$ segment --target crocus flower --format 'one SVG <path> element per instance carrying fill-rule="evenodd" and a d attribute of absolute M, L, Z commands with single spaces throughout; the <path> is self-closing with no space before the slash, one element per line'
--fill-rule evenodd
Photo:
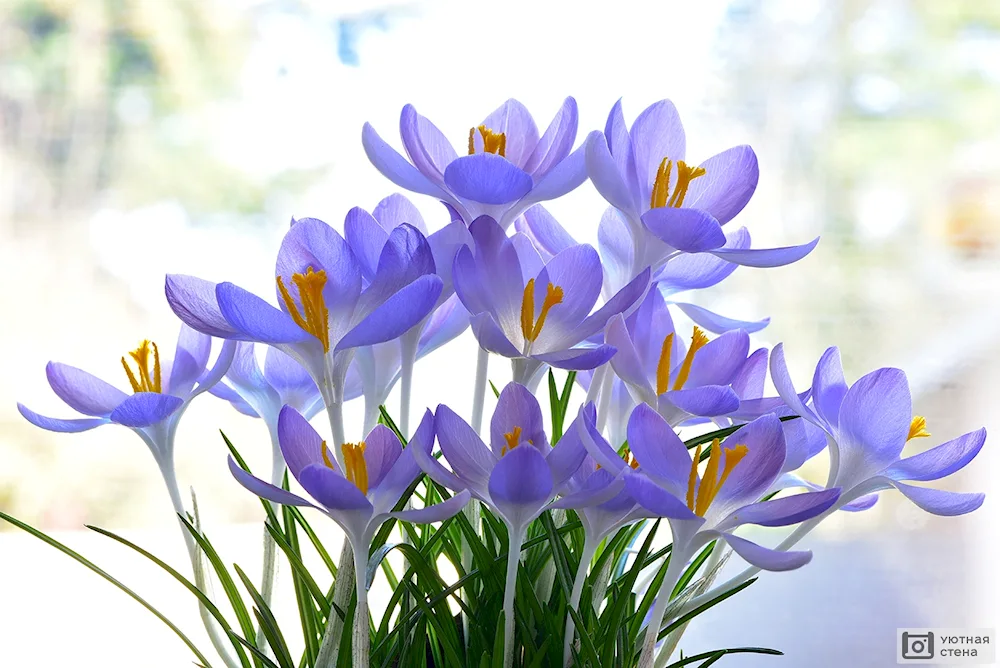
<path fill-rule="evenodd" d="M 233 358 L 235 347 L 231 342 L 224 344 L 213 366 L 207 369 L 211 348 L 211 337 L 182 325 L 172 361 L 161 362 L 158 345 L 146 339 L 133 351 L 122 357 L 121 362 L 132 393 L 129 394 L 85 371 L 59 362 L 49 362 L 46 369 L 48 381 L 54 393 L 69 406 L 87 417 L 64 419 L 43 416 L 18 403 L 20 414 L 34 425 L 51 431 L 72 433 L 84 431 L 106 424 L 118 424 L 132 429 L 148 446 L 165 475 L 173 476 L 173 454 L 174 438 L 179 420 L 193 398 L 211 388 L 224 376 Z"/>
<path fill-rule="evenodd" d="M 633 411 L 628 430 L 629 448 L 638 465 L 634 471 L 605 444 L 585 437 L 584 444 L 595 459 L 613 473 L 624 472 L 627 491 L 650 515 L 669 518 L 673 535 L 673 545 L 668 570 L 651 618 L 650 629 L 659 629 L 669 600 L 669 594 L 689 559 L 704 545 L 720 538 L 745 560 L 765 570 L 779 571 L 797 568 L 810 561 L 811 553 L 770 550 L 734 534 L 734 530 L 745 524 L 780 526 L 799 523 L 823 513 L 837 501 L 840 489 L 809 492 L 767 501 L 759 501 L 781 474 L 786 454 L 783 432 L 778 418 L 767 414 L 744 426 L 721 443 L 717 440 L 711 443 L 708 464 L 699 474 L 702 446 L 691 453 L 667 422 L 648 406 L 641 404 Z M 640 666 L 651 658 L 656 632 L 647 635 Z"/>
<path fill-rule="evenodd" d="M 393 518 L 418 523 L 443 521 L 460 511 L 469 499 L 468 493 L 460 493 L 442 503 L 414 510 L 394 511 L 403 494 L 421 474 L 414 455 L 416 451 L 429 452 L 434 442 L 434 421 L 429 410 L 405 449 L 393 432 L 383 425 L 376 426 L 361 443 L 341 443 L 344 466 L 339 466 L 326 443 L 303 416 L 290 407 L 281 409 L 278 422 L 278 441 L 288 469 L 314 502 L 259 479 L 244 470 L 230 457 L 229 466 L 233 475 L 241 485 L 258 496 L 279 504 L 314 507 L 332 518 L 343 530 L 353 550 L 358 604 L 355 617 L 356 625 L 364 632 L 355 634 L 355 643 L 362 639 L 365 644 L 362 656 L 367 659 L 368 622 L 366 577 L 369 545 L 382 524 Z"/>
<path fill-rule="evenodd" d="M 541 136 L 531 115 L 521 103 L 512 99 L 502 105 L 477 126 L 470 128 L 467 139 L 467 155 L 459 156 L 452 144 L 438 128 L 408 104 L 403 108 L 400 120 L 401 139 L 409 161 L 381 138 L 370 124 L 363 126 L 362 141 L 368 158 L 381 173 L 401 188 L 438 198 L 454 208 L 467 224 L 482 215 L 490 215 L 506 229 L 522 211 L 535 203 L 557 198 L 579 186 L 587 178 L 583 147 L 571 153 L 577 130 L 578 118 L 576 102 L 573 98 L 567 98 L 546 130 Z"/>
<path fill-rule="evenodd" d="M 344 400 L 344 382 L 355 348 L 393 340 L 422 320 L 436 304 L 443 284 L 434 271 L 424 236 L 413 226 L 403 225 L 394 229 L 382 250 L 375 275 L 367 288 L 362 288 L 362 268 L 345 240 L 331 227 L 315 218 L 296 221 L 283 238 L 276 267 L 276 285 L 279 308 L 231 283 L 216 284 L 189 276 L 167 275 L 166 296 L 176 314 L 191 327 L 218 337 L 271 344 L 301 363 L 315 381 L 329 410 L 335 439 L 344 440 L 338 411 Z"/>
<path fill-rule="evenodd" d="M 508 571 L 503 608 L 505 616 L 505 657 L 512 656 L 514 591 L 521 549 L 528 525 L 552 504 L 553 497 L 561 492 L 586 455 L 579 439 L 563 438 L 555 448 L 549 446 L 544 430 L 540 406 L 529 390 L 520 384 L 510 383 L 501 391 L 490 427 L 490 446 L 486 445 L 466 422 L 445 405 L 439 405 L 435 415 L 438 442 L 445 459 L 452 466 L 450 471 L 425 450 L 415 451 L 416 461 L 432 480 L 452 490 L 465 490 L 492 510 L 508 529 Z"/>
<path fill-rule="evenodd" d="M 591 312 L 600 294 L 603 274 L 598 254 L 592 247 L 582 244 L 568 248 L 543 265 L 529 249 L 519 253 L 516 239 L 507 238 L 497 222 L 483 216 L 470 227 L 476 249 L 462 248 L 456 257 L 453 275 L 457 294 L 472 315 L 472 328 L 482 348 L 512 359 L 515 381 L 533 387 L 546 364 L 563 369 L 592 369 L 606 362 L 614 353 L 614 348 L 606 345 L 579 347 L 587 339 L 601 330 L 610 317 L 633 306 L 648 286 L 648 271 L 644 272 L 595 311 Z M 525 266 L 535 262 L 539 267 L 538 271 L 526 279 Z"/>
<path fill-rule="evenodd" d="M 974 511 L 983 503 L 984 495 L 980 493 L 959 493 L 912 485 L 907 483 L 932 481 L 946 477 L 966 466 L 981 450 L 987 436 L 984 428 L 966 434 L 917 455 L 901 458 L 904 447 L 910 440 L 929 436 L 924 417 L 912 415 L 911 395 L 904 371 L 893 368 L 881 368 L 864 376 L 849 387 L 845 382 L 839 351 L 836 347 L 829 348 L 820 359 L 813 376 L 812 401 L 808 405 L 796 394 L 784 358 L 783 345 L 779 344 L 772 352 L 770 368 L 775 387 L 793 412 L 820 428 L 828 435 L 831 452 L 831 468 L 826 487 L 842 487 L 843 493 L 836 507 L 845 507 L 853 503 L 855 509 L 871 506 L 878 491 L 894 488 L 923 510 L 937 515 L 954 516 Z"/>
<path fill-rule="evenodd" d="M 686 143 L 683 127 L 674 105 L 663 99 L 644 110 L 629 129 L 626 125 L 620 100 L 611 110 L 604 132 L 592 132 L 586 142 L 588 174 L 597 189 L 623 216 L 633 252 L 633 268 L 649 266 L 658 269 L 663 260 L 675 252 L 710 253 L 730 263 L 762 267 L 781 266 L 801 259 L 814 248 L 818 240 L 799 246 L 770 249 L 729 248 L 722 226 L 736 216 L 748 202 L 758 183 L 757 157 L 749 146 L 732 147 L 697 165 L 685 163 Z"/>

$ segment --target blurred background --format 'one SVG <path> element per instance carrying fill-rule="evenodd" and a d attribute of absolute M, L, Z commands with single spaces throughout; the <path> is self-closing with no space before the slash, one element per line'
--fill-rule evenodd
<path fill-rule="evenodd" d="M 619 1 L 599 10 L 568 2 L 469 3 L 456 0 L 0 0 L 0 444 L 0 509 L 50 532 L 114 573 L 201 638 L 193 599 L 125 549 L 82 528 L 89 523 L 117 530 L 185 565 L 180 540 L 156 469 L 141 442 L 124 429 L 103 428 L 74 437 L 31 428 L 16 412 L 16 400 L 46 414 L 69 415 L 47 387 L 43 368 L 49 359 L 67 362 L 124 386 L 119 357 L 146 337 L 171 347 L 178 326 L 163 297 L 163 275 L 170 271 L 229 281 L 269 294 L 277 244 L 291 216 L 316 216 L 338 226 L 351 205 L 370 209 L 394 188 L 367 163 L 359 140 L 365 120 L 396 146 L 399 108 L 410 101 L 460 146 L 471 127 L 508 97 L 521 99 L 544 128 L 566 94 L 576 96 L 581 112 L 580 136 L 600 127 L 619 96 L 630 121 L 649 103 L 669 96 L 681 111 L 692 162 L 741 142 L 753 145 L 761 164 L 760 187 L 740 219 L 761 247 L 823 239 L 816 252 L 794 266 L 772 270 L 739 269 L 724 285 L 698 296 L 699 303 L 734 317 L 773 319 L 755 339 L 763 346 L 784 340 L 797 381 L 805 388 L 821 352 L 839 344 L 850 381 L 878 366 L 901 366 L 910 376 L 916 407 L 934 436 L 913 445 L 923 449 L 983 425 L 999 435 L 1000 338 L 1000 4 L 973 0 L 702 0 L 696 3 Z M 807 569 L 764 579 L 693 626 L 681 646 L 687 654 L 723 646 L 762 645 L 786 651 L 785 659 L 731 657 L 727 666 L 894 666 L 896 627 L 997 627 L 997 497 L 971 517 L 934 518 L 888 494 L 873 510 L 828 521 L 807 542 L 817 556 Z M 110 586 L 28 535 L 0 525 L 0 665 L 189 666 L 188 652 L 164 626 Z M 179 478 L 197 489 L 205 523 L 241 563 L 259 561 L 260 507 L 226 473 L 221 427 L 258 466 L 270 460 L 262 427 L 207 396 L 188 411 L 178 437 Z M 475 343 L 469 334 L 417 365 L 416 404 L 448 403 L 468 413 Z M 604 201 L 589 184 L 548 207 L 579 240 L 594 241 Z M 994 443 L 947 487 L 996 493 Z M 415 197 L 432 230 L 446 222 L 440 204 Z M 490 376 L 503 382 L 507 367 L 494 361 Z"/>

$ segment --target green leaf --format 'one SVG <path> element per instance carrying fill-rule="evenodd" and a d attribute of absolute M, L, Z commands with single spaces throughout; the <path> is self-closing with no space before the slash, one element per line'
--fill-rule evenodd
<path fill-rule="evenodd" d="M 275 658 L 281 668 L 296 668 L 279 627 L 269 607 L 250 580 L 238 565 L 234 564 L 234 569 L 244 585 L 254 602 L 254 614 L 267 639 L 269 645 L 275 653 Z"/>
<path fill-rule="evenodd" d="M 389 414 L 384 405 L 379 405 L 379 422 L 391 429 L 404 446 L 407 444 L 408 440 L 402 433 L 393 419 Z"/>
<path fill-rule="evenodd" d="M 753 578 L 745 582 L 699 606 L 678 618 L 662 629 L 658 636 L 658 640 L 663 638 L 671 632 L 710 608 L 733 596 L 756 582 L 757 578 Z"/>
<path fill-rule="evenodd" d="M 129 588 L 109 574 L 70 548 L 39 530 L 7 514 L 0 511 L 0 518 L 32 535 L 67 555 L 103 578 L 128 595 L 153 614 L 176 634 L 192 652 L 202 665 L 211 668 L 211 664 L 188 637 L 174 624 L 158 610 Z"/>
<path fill-rule="evenodd" d="M 700 654 L 691 656 L 670 664 L 666 668 L 677 668 L 708 659 L 711 663 L 717 660 L 725 655 L 747 653 L 778 656 L 782 656 L 784 653 L 774 649 L 755 647 L 742 647 L 710 651 Z M 702 665 L 710 665 L 710 662 Z"/>
<path fill-rule="evenodd" d="M 248 649 L 253 655 L 258 662 L 266 668 L 281 668 L 276 664 L 265 654 L 255 646 L 233 632 L 229 631 L 228 633 L 232 639 Z"/>
<path fill-rule="evenodd" d="M 495 396 L 495 398 L 499 398 L 500 392 L 492 381 L 490 379 L 489 384 Z"/>

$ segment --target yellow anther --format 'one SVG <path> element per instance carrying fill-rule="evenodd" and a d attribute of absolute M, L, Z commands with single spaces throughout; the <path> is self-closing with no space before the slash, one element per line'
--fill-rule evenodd
<path fill-rule="evenodd" d="M 670 179 L 673 163 L 665 156 L 659 165 L 653 186 L 650 202 L 650 208 L 658 208 L 666 206 L 678 208 L 682 206 L 691 181 L 705 174 L 706 170 L 702 167 L 693 167 L 688 165 L 683 161 L 677 161 L 677 181 L 670 195 Z"/>
<path fill-rule="evenodd" d="M 331 460 L 328 453 L 328 449 L 326 441 L 322 441 L 321 446 L 321 452 L 323 461 L 326 466 L 331 469 L 336 470 L 336 468 L 334 464 Z"/>
<path fill-rule="evenodd" d="M 468 146 L 470 155 L 475 154 L 475 134 L 477 129 L 483 140 L 484 152 L 496 154 L 505 158 L 506 141 L 506 137 L 505 133 L 496 133 L 484 125 L 480 125 L 478 128 L 474 127 L 470 129 Z"/>
<path fill-rule="evenodd" d="M 522 428 L 516 425 L 511 432 L 508 432 L 503 435 L 506 442 L 501 451 L 501 456 L 505 455 L 508 452 L 516 447 L 521 441 Z"/>
<path fill-rule="evenodd" d="M 329 336 L 329 313 L 324 301 L 323 290 L 327 281 L 325 269 L 315 273 L 310 265 L 305 273 L 296 273 L 292 275 L 292 280 L 297 289 L 302 308 L 301 312 L 285 285 L 281 276 L 276 278 L 279 291 L 290 315 L 295 323 L 318 339 L 323 345 L 324 352 L 329 352 L 330 345 Z"/>
<path fill-rule="evenodd" d="M 134 393 L 145 392 L 162 393 L 162 383 L 160 359 L 158 353 L 158 349 L 155 343 L 145 339 L 136 350 L 130 352 L 129 355 L 136 364 L 138 377 L 132 371 L 125 356 L 120 358 Z M 153 368 L 150 373 L 150 355 L 152 355 Z"/>
<path fill-rule="evenodd" d="M 345 468 L 346 478 L 355 485 L 363 494 L 367 495 L 369 482 L 366 462 L 364 458 L 364 454 L 366 446 L 365 442 L 362 441 L 357 444 L 349 443 L 342 444 L 342 452 L 344 456 Z M 327 459 L 324 447 L 324 459 Z"/>
<path fill-rule="evenodd" d="M 675 390 L 681 390 L 686 382 L 687 382 L 696 353 L 707 344 L 709 340 L 703 331 L 696 325 L 693 329 L 692 340 L 685 357 L 678 372 L 673 388 Z"/>
<path fill-rule="evenodd" d="M 534 319 L 534 297 L 535 279 L 529 279 L 523 294 L 521 313 L 521 323 L 522 333 L 526 341 L 535 341 L 541 332 L 550 309 L 563 301 L 563 289 L 550 282 L 547 287 L 546 295 L 537 320 Z"/>
<path fill-rule="evenodd" d="M 926 419 L 922 416 L 914 416 L 911 422 L 907 439 L 907 441 L 916 438 L 922 438 L 931 436 L 931 434 L 926 431 Z"/>
<path fill-rule="evenodd" d="M 692 462 L 687 494 L 687 505 L 696 514 L 703 517 L 725 483 L 732 471 L 747 454 L 749 450 L 746 445 L 738 445 L 722 450 L 719 439 L 714 439 L 711 446 L 711 451 L 704 475 L 699 486 L 698 482 L 697 469 L 701 456 L 701 448 L 699 444 Z M 722 467 L 721 476 L 719 473 L 720 463 Z"/>
<path fill-rule="evenodd" d="M 662 345 L 660 357 L 657 366 L 657 372 L 656 376 L 657 382 L 657 395 L 664 394 L 669 388 L 669 380 L 671 368 L 671 359 L 674 337 L 674 333 L 672 332 L 665 337 Z"/>
<path fill-rule="evenodd" d="M 626 448 L 623 454 L 623 460 L 634 470 L 639 468 L 639 463 L 631 452 L 629 448 Z"/>

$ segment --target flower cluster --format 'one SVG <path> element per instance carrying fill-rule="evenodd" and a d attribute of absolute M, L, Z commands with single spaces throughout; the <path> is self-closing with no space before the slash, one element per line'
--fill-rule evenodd
<path fill-rule="evenodd" d="M 752 350 L 751 335 L 768 324 L 729 318 L 676 296 L 719 284 L 739 266 L 770 268 L 802 260 L 819 240 L 784 248 L 752 249 L 749 231 L 730 225 L 754 194 L 758 179 L 757 157 L 749 146 L 734 147 L 700 162 L 688 161 L 679 113 L 667 99 L 647 107 L 629 127 L 620 102 L 613 106 L 603 131 L 590 132 L 576 149 L 577 103 L 569 97 L 543 133 L 523 105 L 511 99 L 460 138 L 463 156 L 434 124 L 407 105 L 400 116 L 401 154 L 366 123 L 362 132 L 363 149 L 376 169 L 400 188 L 444 202 L 441 225 L 432 233 L 411 201 L 394 193 L 369 212 L 354 207 L 339 230 L 313 217 L 293 220 L 278 251 L 271 299 L 232 285 L 177 274 L 166 276 L 166 300 L 183 324 L 172 363 L 161 362 L 157 346 L 147 340 L 122 360 L 131 395 L 79 369 L 53 362 L 46 368 L 53 391 L 84 418 L 50 419 L 19 405 L 23 417 L 46 430 L 73 432 L 113 423 L 132 428 L 152 450 L 178 513 L 184 514 L 172 465 L 176 424 L 191 398 L 207 390 L 268 426 L 274 461 L 269 481 L 256 477 L 231 456 L 228 467 L 242 487 L 276 505 L 313 507 L 340 524 L 350 546 L 337 583 L 356 573 L 353 649 L 356 668 L 369 665 L 369 550 L 386 522 L 439 523 L 463 511 L 477 521 L 481 509 L 506 528 L 507 573 L 502 607 L 504 667 L 522 661 L 515 640 L 515 594 L 522 549 L 543 517 L 558 529 L 578 520 L 584 537 L 567 606 L 579 612 L 584 584 L 602 577 L 593 560 L 610 537 L 648 527 L 648 519 L 663 518 L 670 529 L 670 557 L 660 564 L 636 660 L 641 668 L 655 665 L 659 631 L 686 611 L 748 581 L 758 570 L 783 571 L 807 565 L 812 553 L 791 548 L 832 512 L 870 509 L 882 491 L 895 488 L 923 510 L 940 515 L 965 514 L 981 506 L 984 495 L 944 491 L 911 483 L 942 479 L 967 465 L 985 444 L 982 428 L 916 455 L 902 456 L 908 441 L 928 436 L 925 419 L 914 415 L 905 373 L 884 367 L 847 384 L 836 347 L 823 353 L 808 389 L 793 386 L 781 345 Z M 426 412 L 410 433 L 411 386 L 417 360 L 468 330 L 479 343 L 473 413 L 468 421 L 444 404 Z M 540 204 L 571 192 L 589 179 L 610 205 L 599 220 L 597 249 L 579 242 Z M 711 590 L 713 574 L 685 589 L 707 546 L 714 565 L 731 552 L 750 565 L 743 573 Z M 487 430 L 481 429 L 489 356 L 509 358 L 514 382 L 501 389 Z M 743 526 L 793 527 L 785 540 L 772 549 L 739 535 Z M 799 472 L 807 461 L 826 450 L 831 464 L 825 482 L 810 481 Z M 345 434 L 344 406 L 357 397 L 365 404 L 363 432 Z M 553 399 L 552 431 L 547 433 L 536 391 L 548 372 Z M 569 666 L 578 655 L 574 619 L 567 614 L 562 661 Z M 398 381 L 401 397 L 396 424 L 388 420 L 384 406 Z M 587 394 L 563 431 L 573 382 Z M 340 648 L 340 637 L 327 632 L 316 665 Z M 564 396 L 555 392 L 552 368 L 570 373 Z M 325 410 L 330 436 L 321 436 L 308 420 Z M 213 336 L 224 341 L 214 364 L 208 364 Z M 343 587 L 326 603 L 347 610 Z M 289 491 L 286 469 L 305 493 Z M 328 613 L 329 628 L 339 629 L 340 615 Z M 777 395 L 765 391 L 768 369 Z M 428 490 L 416 506 L 412 490 Z M 659 651 L 668 658 L 677 638 Z M 197 570 L 197 550 L 185 532 Z"/>

